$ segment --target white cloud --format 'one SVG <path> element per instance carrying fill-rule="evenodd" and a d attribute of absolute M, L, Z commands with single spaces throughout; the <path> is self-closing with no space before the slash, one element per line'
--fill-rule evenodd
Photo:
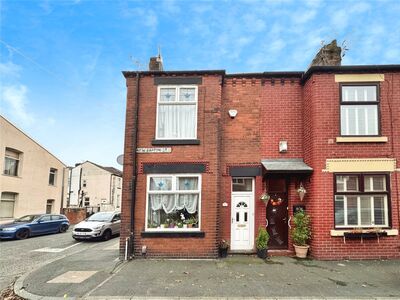
<path fill-rule="evenodd" d="M 22 69 L 20 66 L 15 64 L 10 61 L 5 63 L 0 63 L 0 75 L 3 81 L 3 79 L 15 78 L 18 78 Z"/>
<path fill-rule="evenodd" d="M 178 14 L 180 12 L 180 8 L 177 4 L 175 0 L 164 0 L 163 3 L 163 11 L 164 11 L 169 14 Z"/>
<path fill-rule="evenodd" d="M 130 3 L 124 2 L 122 7 L 121 8 L 121 15 L 126 18 L 133 18 L 138 19 L 139 22 L 146 26 L 151 30 L 155 30 L 157 28 L 158 24 L 158 17 L 154 10 L 150 9 L 138 8 L 129 8 L 128 4 Z"/>
<path fill-rule="evenodd" d="M 317 11 L 315 10 L 311 10 L 307 11 L 299 11 L 294 14 L 292 18 L 294 23 L 302 24 L 310 21 L 316 17 Z"/>
<path fill-rule="evenodd" d="M 245 14 L 243 17 L 243 19 L 246 25 L 250 30 L 254 32 L 258 32 L 263 31 L 266 27 L 265 21 L 260 18 L 255 14 Z"/>
<path fill-rule="evenodd" d="M 348 23 L 349 15 L 348 11 L 341 9 L 342 10 L 337 10 L 337 11 L 333 13 L 331 21 L 335 29 L 341 30 L 347 27 Z"/>
<path fill-rule="evenodd" d="M 27 86 L 20 84 L 16 85 L 9 85 L 3 86 L 2 91 L 1 97 L 2 99 L 2 103 L 6 104 L 9 112 L 13 117 L 22 122 L 26 124 L 30 124 L 34 123 L 34 119 L 33 115 L 28 112 L 26 105 L 27 101 L 26 97 L 27 91 Z"/>
<path fill-rule="evenodd" d="M 367 3 L 363 2 L 360 2 L 356 3 L 352 3 L 350 10 L 351 13 L 364 13 L 370 10 L 371 8 L 371 6 Z"/>

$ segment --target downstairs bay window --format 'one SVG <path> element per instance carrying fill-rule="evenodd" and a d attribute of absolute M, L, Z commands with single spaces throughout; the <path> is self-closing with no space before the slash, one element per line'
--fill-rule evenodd
<path fill-rule="evenodd" d="M 385 227 L 389 226 L 388 208 L 389 190 L 389 176 L 385 174 L 335 174 L 335 228 L 362 228 Z"/>
<path fill-rule="evenodd" d="M 175 174 L 173 175 L 149 175 L 147 178 L 147 206 L 146 231 L 198 231 L 200 228 L 200 212 L 201 190 L 201 176 L 196 174 Z"/>

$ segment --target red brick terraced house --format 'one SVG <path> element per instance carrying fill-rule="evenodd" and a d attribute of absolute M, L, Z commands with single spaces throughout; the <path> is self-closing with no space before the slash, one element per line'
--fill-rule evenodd
<path fill-rule="evenodd" d="M 353 259 L 400 258 L 399 220 L 400 178 L 400 65 L 341 66 L 340 48 L 333 43 L 322 48 L 306 72 L 275 72 L 228 74 L 222 70 L 188 71 L 163 71 L 161 57 L 151 58 L 149 71 L 123 72 L 126 79 L 127 95 L 120 257 L 144 257 L 213 258 L 218 257 L 218 245 L 221 240 L 230 241 L 229 253 L 255 253 L 255 236 L 259 227 L 266 227 L 270 235 L 269 252 L 278 255 L 292 255 L 293 249 L 290 234 L 294 209 L 303 208 L 312 218 L 311 256 L 318 259 Z M 303 186 L 307 192 L 301 201 L 297 190 Z M 265 204 L 259 197 L 267 193 L 271 199 Z"/>

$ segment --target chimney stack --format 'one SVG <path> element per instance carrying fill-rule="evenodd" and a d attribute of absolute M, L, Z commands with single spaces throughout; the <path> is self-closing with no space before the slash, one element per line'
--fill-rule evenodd
<path fill-rule="evenodd" d="M 156 57 L 151 57 L 149 63 L 149 71 L 163 71 L 163 60 L 162 60 L 160 48 L 159 47 L 158 54 Z"/>
<path fill-rule="evenodd" d="M 311 66 L 340 66 L 341 64 L 341 47 L 337 47 L 337 42 L 338 41 L 334 40 L 329 44 L 323 46 L 316 55 L 312 62 L 311 61 Z"/>

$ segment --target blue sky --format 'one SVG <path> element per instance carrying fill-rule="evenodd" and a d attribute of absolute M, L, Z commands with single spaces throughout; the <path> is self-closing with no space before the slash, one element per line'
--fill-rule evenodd
<path fill-rule="evenodd" d="M 68 165 L 87 160 L 105 165 L 118 166 L 115 160 L 123 151 L 126 91 L 122 70 L 146 70 L 149 57 L 157 54 L 157 46 L 161 46 L 165 70 L 224 69 L 229 73 L 275 71 L 283 70 L 296 71 L 305 71 L 323 41 L 328 43 L 335 38 L 349 48 L 343 60 L 344 65 L 371 64 L 400 64 L 400 1 L 319 1 L 315 0 L 305 1 L 286 0 L 276 1 L 111 1 L 72 0 L 68 1 L 32 1 L 0 0 L 0 104 L 1 114 L 27 133 Z"/>

